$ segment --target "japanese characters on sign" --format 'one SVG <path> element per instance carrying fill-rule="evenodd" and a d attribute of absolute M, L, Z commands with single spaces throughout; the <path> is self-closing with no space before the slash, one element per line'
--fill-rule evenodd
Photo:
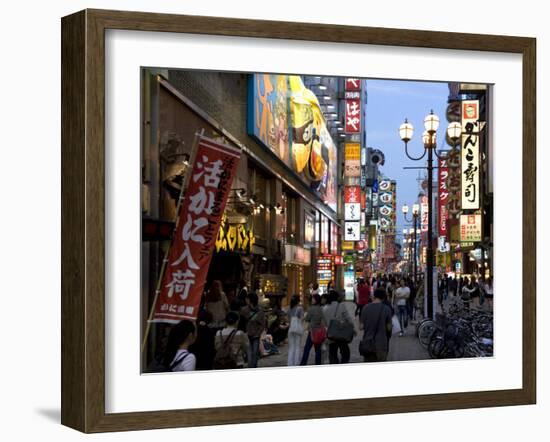
<path fill-rule="evenodd" d="M 480 181 L 479 144 L 480 140 L 479 133 L 480 129 L 479 114 L 479 100 L 466 100 L 462 102 L 462 133 L 461 180 L 462 188 L 461 201 L 462 209 L 479 209 L 480 205 L 480 191 L 479 187 Z"/>
<path fill-rule="evenodd" d="M 438 217 L 439 237 L 448 237 L 447 229 L 448 213 L 447 205 L 449 200 L 449 191 L 448 187 L 449 169 L 447 159 L 443 158 L 438 160 Z"/>
<path fill-rule="evenodd" d="M 361 80 L 358 78 L 346 78 L 345 81 L 345 90 L 348 91 L 360 91 L 361 89 Z"/>
<path fill-rule="evenodd" d="M 192 168 L 185 199 L 181 205 L 175 232 L 168 254 L 168 259 L 160 288 L 153 318 L 154 322 L 178 322 L 183 319 L 196 319 L 205 283 L 207 272 L 213 253 L 228 195 L 240 156 L 240 149 L 226 145 L 201 137 L 198 142 L 196 158 Z"/>
<path fill-rule="evenodd" d="M 329 282 L 333 280 L 335 272 L 335 260 L 333 255 L 321 255 L 317 260 L 317 281 L 321 290 L 326 293 L 326 288 Z"/>
<path fill-rule="evenodd" d="M 461 211 L 461 154 L 460 150 L 452 150 L 448 153 L 447 162 L 449 176 L 447 180 L 447 185 L 449 193 L 447 204 L 447 209 L 448 215 L 455 216 Z"/>
<path fill-rule="evenodd" d="M 347 78 L 345 84 L 345 132 L 348 134 L 357 134 L 361 132 L 361 80 L 354 78 Z"/>
<path fill-rule="evenodd" d="M 391 180 L 392 203 L 392 231 L 395 231 L 397 223 L 397 183 L 395 180 Z"/>
<path fill-rule="evenodd" d="M 244 224 L 234 224 L 228 223 L 225 215 L 222 219 L 221 224 L 215 244 L 217 252 L 222 251 L 234 251 L 251 252 L 252 248 L 256 241 L 252 229 L 248 229 Z"/>
<path fill-rule="evenodd" d="M 380 227 L 382 231 L 387 232 L 392 231 L 395 225 L 394 218 L 395 212 L 394 208 L 395 202 L 395 188 L 390 180 L 385 179 L 380 181 L 379 190 L 379 203 Z"/>
<path fill-rule="evenodd" d="M 460 240 L 462 243 L 467 242 L 478 242 L 482 240 L 482 220 L 480 214 L 476 214 L 472 215 L 460 215 Z"/>
<path fill-rule="evenodd" d="M 344 240 L 347 241 L 358 241 L 361 239 L 360 236 L 360 221 L 345 221 L 344 230 Z"/>
<path fill-rule="evenodd" d="M 361 190 L 360 186 L 345 186 L 344 189 L 344 202 L 347 203 L 360 203 L 361 201 Z"/>
<path fill-rule="evenodd" d="M 421 215 L 420 217 L 421 221 L 421 231 L 423 232 L 427 232 L 428 230 L 429 214 L 429 210 L 428 197 L 423 195 L 420 199 L 420 203 Z"/>
<path fill-rule="evenodd" d="M 360 203 L 346 203 L 344 204 L 345 208 L 345 220 L 348 221 L 359 221 L 361 220 L 361 216 Z"/>
<path fill-rule="evenodd" d="M 344 153 L 344 177 L 361 177 L 360 152 L 360 143 L 346 143 Z"/>

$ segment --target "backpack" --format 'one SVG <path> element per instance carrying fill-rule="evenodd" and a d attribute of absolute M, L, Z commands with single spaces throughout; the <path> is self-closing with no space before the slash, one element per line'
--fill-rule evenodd
<path fill-rule="evenodd" d="M 148 368 L 147 373 L 153 373 L 172 372 L 174 367 L 180 364 L 190 353 L 188 352 L 167 366 L 164 362 L 164 356 L 161 354 L 154 358 L 154 359 Z"/>
<path fill-rule="evenodd" d="M 213 365 L 213 369 L 232 369 L 237 368 L 237 355 L 232 349 L 230 344 L 237 330 L 233 330 L 223 342 L 223 336 L 220 329 L 220 337 L 222 340 L 222 345 L 216 353 L 214 358 Z"/>
<path fill-rule="evenodd" d="M 262 323 L 257 321 L 252 321 L 252 320 L 259 312 L 259 308 L 258 310 L 252 313 L 249 317 L 247 321 L 247 328 L 246 326 L 248 336 L 251 337 L 259 337 L 262 333 L 264 329 L 264 327 Z"/>

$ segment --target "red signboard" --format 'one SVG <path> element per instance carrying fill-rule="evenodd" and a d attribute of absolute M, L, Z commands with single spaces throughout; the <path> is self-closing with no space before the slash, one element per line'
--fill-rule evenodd
<path fill-rule="evenodd" d="M 361 199 L 361 190 L 360 186 L 345 186 L 344 189 L 344 202 L 347 203 L 360 203 Z"/>
<path fill-rule="evenodd" d="M 345 132 L 349 134 L 360 133 L 361 129 L 361 99 L 345 99 Z"/>
<path fill-rule="evenodd" d="M 212 140 L 200 137 L 198 145 L 196 158 L 192 168 L 185 198 L 181 205 L 176 229 L 168 254 L 168 259 L 156 305 L 153 320 L 157 322 L 178 322 L 183 319 L 196 319 L 208 271 L 226 202 L 240 156 L 240 149 L 219 143 Z"/>
<path fill-rule="evenodd" d="M 421 219 L 421 231 L 423 232 L 427 232 L 428 230 L 429 215 L 428 211 L 429 211 L 428 197 L 423 195 L 420 199 Z"/>
<path fill-rule="evenodd" d="M 447 180 L 449 176 L 449 169 L 447 159 L 439 159 L 438 164 L 438 215 L 439 237 L 448 237 L 448 228 L 447 224 L 448 218 L 448 209 L 447 205 L 449 200 L 449 191 L 447 185 Z"/>
<path fill-rule="evenodd" d="M 361 80 L 358 78 L 346 78 L 345 81 L 345 90 L 348 91 L 360 91 L 361 89 Z"/>

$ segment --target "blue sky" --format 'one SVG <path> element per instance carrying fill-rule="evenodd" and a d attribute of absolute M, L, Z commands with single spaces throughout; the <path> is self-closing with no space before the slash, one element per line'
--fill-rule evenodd
<path fill-rule="evenodd" d="M 408 148 L 411 155 L 416 158 L 424 152 L 421 138 L 424 128 L 423 122 L 425 117 L 432 109 L 441 121 L 437 134 L 438 148 L 449 148 L 444 143 L 447 122 L 445 116 L 448 94 L 448 83 L 421 82 L 390 80 L 367 80 L 367 89 L 368 97 L 366 123 L 367 137 L 367 145 L 381 150 L 385 157 L 385 163 L 381 170 L 388 178 L 397 180 L 397 232 L 399 236 L 405 225 L 401 208 L 405 203 L 411 206 L 416 200 L 421 187 L 417 179 L 420 173 L 423 178 L 426 170 L 405 170 L 404 166 L 426 166 L 427 155 L 422 161 L 413 161 L 406 158 L 404 145 L 399 136 L 398 129 L 406 117 L 414 128 L 414 134 Z M 434 181 L 438 175 L 434 170 Z"/>

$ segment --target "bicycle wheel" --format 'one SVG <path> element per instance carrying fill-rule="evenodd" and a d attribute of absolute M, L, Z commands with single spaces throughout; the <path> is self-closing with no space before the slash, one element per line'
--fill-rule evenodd
<path fill-rule="evenodd" d="M 432 359 L 440 359 L 444 357 L 445 353 L 445 345 L 443 337 L 438 336 L 432 338 L 428 346 L 428 353 Z"/>
<path fill-rule="evenodd" d="M 419 337 L 419 332 L 420 328 L 425 322 L 432 321 L 432 319 L 430 318 L 424 318 L 416 324 L 416 327 L 415 332 L 417 337 Z"/>
<path fill-rule="evenodd" d="M 431 321 L 426 321 L 421 325 L 419 329 L 419 333 L 418 337 L 421 344 L 426 349 L 435 330 L 435 325 L 434 321 L 430 320 Z"/>

